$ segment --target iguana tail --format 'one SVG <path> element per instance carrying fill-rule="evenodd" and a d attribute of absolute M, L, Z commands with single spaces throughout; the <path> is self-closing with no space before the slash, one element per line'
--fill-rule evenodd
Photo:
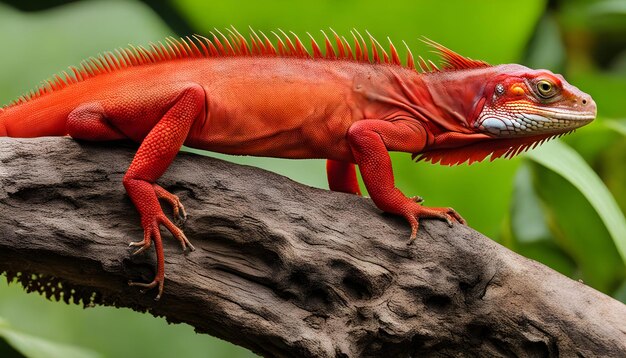
<path fill-rule="evenodd" d="M 18 137 L 23 138 L 49 136 L 61 136 L 66 135 L 66 126 L 67 116 L 70 112 L 69 107 L 66 103 L 61 103 L 58 101 L 52 101 L 56 98 L 39 98 L 39 99 L 11 105 L 4 108 L 0 107 L 0 137 Z"/>

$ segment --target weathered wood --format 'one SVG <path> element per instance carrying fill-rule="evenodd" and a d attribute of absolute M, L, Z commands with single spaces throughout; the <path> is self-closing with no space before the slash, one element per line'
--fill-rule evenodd
<path fill-rule="evenodd" d="M 368 199 L 306 187 L 272 172 L 182 153 L 159 183 L 179 195 L 191 216 L 183 228 L 198 250 L 184 255 L 177 244 L 165 233 L 166 279 L 164 298 L 154 302 L 155 291 L 143 294 L 125 284 L 129 279 L 149 281 L 153 276 L 154 253 L 131 257 L 127 242 L 142 238 L 138 217 L 120 182 L 135 150 L 130 146 L 78 143 L 68 138 L 0 139 L 0 270 L 15 276 L 29 287 L 55 297 L 146 310 L 174 322 L 187 322 L 199 330 L 243 346 L 265 356 L 331 357 L 402 356 L 626 356 L 626 306 L 576 281 L 571 280 L 542 265 L 515 254 L 469 228 L 432 221 L 424 221 L 415 244 L 407 245 L 408 227 L 401 219 L 381 214 Z"/>

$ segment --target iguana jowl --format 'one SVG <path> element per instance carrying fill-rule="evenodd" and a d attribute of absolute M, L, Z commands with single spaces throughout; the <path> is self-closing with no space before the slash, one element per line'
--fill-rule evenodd
<path fill-rule="evenodd" d="M 382 210 L 405 217 L 411 226 L 411 239 L 415 238 L 419 218 L 435 218 L 466 223 L 453 209 L 424 207 L 416 199 L 407 197 L 395 187 L 389 151 L 413 152 L 414 158 L 451 165 L 504 156 L 511 157 L 545 140 L 570 131 L 592 121 L 596 115 L 596 106 L 591 97 L 548 70 L 535 70 L 516 64 L 492 66 L 484 62 L 463 57 L 436 43 L 425 40 L 442 55 L 442 68 L 419 58 L 417 71 L 411 53 L 403 67 L 393 44 L 388 55 L 371 35 L 371 51 L 359 33 L 353 34 L 354 44 L 334 34 L 335 45 L 326 37 L 323 52 L 312 37 L 311 52 L 307 50 L 296 36 L 279 35 L 275 45 L 264 35 L 252 31 L 249 41 L 232 28 L 226 37 L 218 31 L 210 38 L 195 36 L 151 44 L 149 49 L 139 46 L 107 52 L 45 82 L 42 86 L 0 110 L 0 137 L 70 136 L 78 139 L 100 141 L 130 139 L 141 144 L 123 180 L 127 192 L 140 214 L 144 235 L 143 241 L 130 243 L 142 252 L 154 242 L 157 255 L 157 274 L 151 283 L 130 283 L 145 288 L 158 287 L 160 297 L 163 289 L 164 263 L 160 226 L 164 225 L 183 246 L 193 248 L 181 230 L 166 217 L 159 203 L 162 198 L 174 208 L 175 217 L 186 216 L 183 206 L 177 197 L 156 184 L 183 145 L 222 153 L 289 158 L 326 158 L 330 190 L 360 194 L 355 168 L 357 164 L 372 200 Z"/>

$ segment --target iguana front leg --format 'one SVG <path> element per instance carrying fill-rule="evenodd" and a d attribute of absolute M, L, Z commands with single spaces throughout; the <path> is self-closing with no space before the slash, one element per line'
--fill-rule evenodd
<path fill-rule="evenodd" d="M 167 96 L 175 98 L 163 116 L 149 131 L 143 140 L 130 166 L 123 179 L 123 183 L 130 197 L 141 217 L 141 224 L 144 230 L 143 241 L 131 242 L 130 246 L 138 246 L 137 254 L 149 248 L 154 241 L 157 260 L 157 270 L 155 278 L 149 283 L 128 282 L 132 286 L 136 286 L 148 289 L 158 287 L 157 300 L 162 296 L 164 280 L 164 257 L 160 229 L 161 224 L 179 241 L 184 249 L 188 247 L 193 250 L 193 247 L 182 231 L 167 218 L 159 203 L 159 198 L 163 199 L 173 206 L 175 217 L 185 216 L 184 208 L 177 197 L 156 184 L 156 180 L 166 171 L 183 144 L 193 123 L 197 120 L 202 120 L 205 113 L 205 93 L 202 87 L 196 84 L 190 84 Z M 95 140 L 108 140 L 125 138 L 124 125 L 133 128 L 133 124 L 124 119 L 111 120 L 102 105 L 93 103 L 83 105 L 72 112 L 68 119 L 68 133 L 75 138 Z M 138 99 L 137 103 L 150 103 L 150 101 L 143 102 Z M 140 114 L 143 108 L 135 108 Z"/>
<path fill-rule="evenodd" d="M 425 207 L 420 205 L 421 198 L 408 198 L 395 186 L 391 162 L 388 151 L 398 151 L 416 153 L 422 150 L 426 144 L 426 135 L 422 126 L 415 121 L 408 119 L 400 119 L 395 121 L 373 120 L 362 120 L 353 124 L 348 131 L 348 138 L 354 158 L 359 167 L 365 185 L 373 201 L 381 210 L 405 217 L 411 226 L 411 233 L 410 240 L 415 239 L 419 223 L 419 218 L 438 218 L 446 221 L 451 225 L 454 220 L 465 225 L 465 220 L 451 208 L 443 208 Z"/>

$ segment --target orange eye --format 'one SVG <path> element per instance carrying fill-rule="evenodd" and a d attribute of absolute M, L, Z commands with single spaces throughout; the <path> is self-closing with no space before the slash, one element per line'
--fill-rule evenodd
<path fill-rule="evenodd" d="M 525 94 L 525 93 L 524 89 L 520 86 L 516 86 L 518 85 L 511 87 L 511 92 L 515 95 L 520 96 Z"/>

